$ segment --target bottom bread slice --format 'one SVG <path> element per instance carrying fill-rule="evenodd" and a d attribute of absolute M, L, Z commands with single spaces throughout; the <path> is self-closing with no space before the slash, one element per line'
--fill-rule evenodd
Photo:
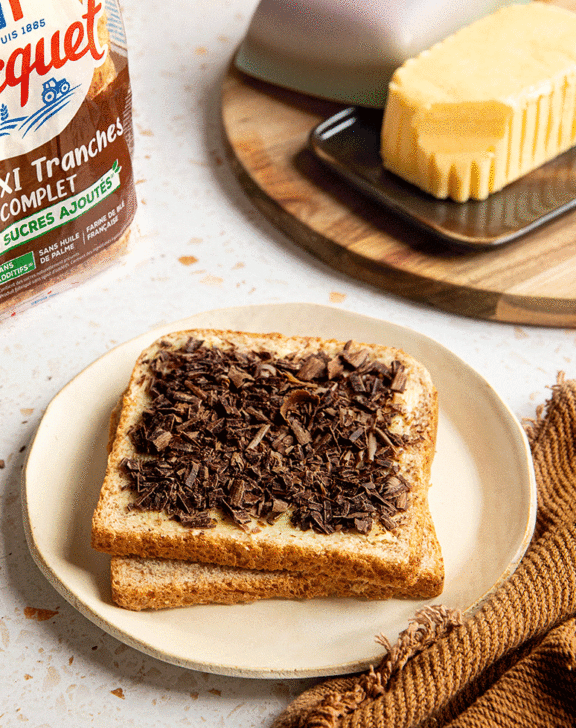
<path fill-rule="evenodd" d="M 338 582 L 324 574 L 309 574 L 281 571 L 260 571 L 175 560 L 117 556 L 111 558 L 111 583 L 113 600 L 117 605 L 130 610 L 159 609 L 206 604 L 238 604 L 273 598 L 296 599 L 307 599 L 323 597 L 348 597 L 375 600 L 394 598 L 431 598 L 439 595 L 443 589 L 444 575 L 443 559 L 437 538 L 431 537 L 426 539 L 423 558 L 416 573 L 415 580 L 401 588 L 359 580 Z"/>

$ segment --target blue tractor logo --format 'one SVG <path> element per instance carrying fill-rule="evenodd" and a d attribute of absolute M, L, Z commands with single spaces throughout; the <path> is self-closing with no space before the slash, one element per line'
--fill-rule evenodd
<path fill-rule="evenodd" d="M 43 102 L 48 105 L 53 103 L 60 98 L 70 90 L 70 83 L 65 79 L 58 81 L 54 78 L 52 78 L 43 83 L 42 98 Z"/>

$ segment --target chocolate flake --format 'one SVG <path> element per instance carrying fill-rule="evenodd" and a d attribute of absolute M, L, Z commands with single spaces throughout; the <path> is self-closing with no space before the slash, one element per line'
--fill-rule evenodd
<path fill-rule="evenodd" d="M 253 377 L 246 372 L 232 365 L 228 371 L 228 376 L 235 386 L 239 389 L 244 385 L 246 381 L 253 381 Z"/>
<path fill-rule="evenodd" d="M 157 450 L 161 450 L 165 449 L 172 440 L 172 436 L 170 432 L 160 428 L 157 428 L 149 437 L 150 441 L 154 444 Z"/>
<path fill-rule="evenodd" d="M 247 446 L 247 449 L 255 449 L 260 443 L 270 428 L 271 424 L 268 424 L 261 426 L 256 435 Z"/>
<path fill-rule="evenodd" d="M 299 360 L 293 355 L 274 359 L 270 353 L 208 347 L 192 338 L 181 349 L 173 350 L 167 345 L 149 363 L 149 392 L 151 403 L 129 434 L 137 456 L 120 464 L 134 496 L 132 510 L 160 510 L 189 528 L 211 528 L 217 524 L 209 511 L 217 512 L 247 531 L 249 524 L 272 522 L 285 515 L 296 528 L 324 533 L 353 530 L 366 535 L 376 522 L 386 529 L 396 528 L 395 515 L 408 507 L 410 484 L 399 475 L 396 459 L 406 440 L 390 431 L 391 420 L 398 411 L 394 403 L 395 393 L 404 391 L 407 381 L 403 365 L 395 360 L 389 367 L 371 359 L 368 350 L 355 351 L 351 341 L 332 360 L 322 352 Z"/>
<path fill-rule="evenodd" d="M 326 369 L 326 362 L 321 355 L 312 355 L 306 359 L 297 374 L 298 378 L 303 381 L 310 381 L 321 376 Z"/>
<path fill-rule="evenodd" d="M 328 378 L 331 380 L 335 379 L 339 376 L 344 372 L 344 365 L 340 357 L 336 357 L 328 362 L 327 366 Z"/>
<path fill-rule="evenodd" d="M 344 360 L 349 364 L 355 369 L 357 369 L 365 363 L 369 356 L 368 350 L 364 349 L 353 353 L 346 351 L 342 354 Z"/>
<path fill-rule="evenodd" d="M 393 377 L 389 388 L 393 391 L 401 393 L 404 391 L 407 383 L 407 376 L 404 370 L 404 366 L 398 362 L 394 362 L 392 369 L 393 373 Z"/>

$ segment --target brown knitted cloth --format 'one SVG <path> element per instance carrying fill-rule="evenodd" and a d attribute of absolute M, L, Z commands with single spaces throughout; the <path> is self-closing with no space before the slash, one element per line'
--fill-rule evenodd
<path fill-rule="evenodd" d="M 303 693 L 274 723 L 273 728 L 467 728 L 572 728 L 576 726 L 576 381 L 566 381 L 561 373 L 550 400 L 538 410 L 536 420 L 527 426 L 538 486 L 538 512 L 536 528 L 530 547 L 513 576 L 501 586 L 476 614 L 463 623 L 458 614 L 443 608 L 426 609 L 417 614 L 394 648 L 390 649 L 380 666 L 364 674 L 329 680 Z"/>

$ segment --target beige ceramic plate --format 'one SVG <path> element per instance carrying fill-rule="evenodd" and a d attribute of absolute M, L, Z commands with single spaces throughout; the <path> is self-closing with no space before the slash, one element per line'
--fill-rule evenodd
<path fill-rule="evenodd" d="M 182 666 L 227 675 L 268 678 L 334 675 L 357 671 L 380 659 L 383 650 L 373 639 L 380 631 L 393 641 L 422 602 L 408 601 L 363 602 L 350 599 L 322 599 L 307 601 L 270 600 L 243 606 L 202 606 L 153 612 L 128 612 L 111 604 L 107 556 L 90 549 L 90 522 L 105 470 L 108 418 L 129 377 L 135 359 L 148 344 L 169 331 L 198 327 L 225 328 L 258 332 L 279 331 L 288 335 L 305 334 L 386 344 L 404 348 L 428 367 L 440 394 L 440 423 L 430 502 L 446 565 L 446 585 L 442 597 L 434 601 L 465 610 L 473 609 L 513 571 L 529 543 L 535 520 L 535 484 L 528 445 L 519 422 L 484 379 L 447 349 L 421 334 L 386 322 L 327 307 L 303 304 L 285 304 L 229 309 L 200 314 L 143 335 L 108 352 L 70 382 L 51 402 L 40 424 L 26 463 L 23 485 L 24 518 L 29 546 L 35 561 L 54 587 L 80 612 L 119 640 L 162 660 Z"/>

